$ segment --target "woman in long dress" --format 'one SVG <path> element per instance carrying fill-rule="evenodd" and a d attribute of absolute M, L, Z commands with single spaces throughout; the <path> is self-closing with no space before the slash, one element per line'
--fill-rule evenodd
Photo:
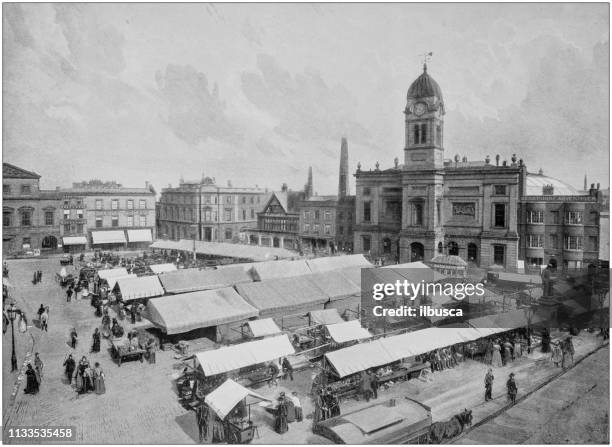
<path fill-rule="evenodd" d="M 89 367 L 89 363 L 86 357 L 84 355 L 78 365 L 76 376 L 75 379 L 76 388 L 79 393 L 83 393 L 86 392 L 85 385 L 85 375 L 86 371 Z"/>
<path fill-rule="evenodd" d="M 288 430 L 288 423 L 287 418 L 288 414 L 288 410 L 284 395 L 282 392 L 281 395 L 278 400 L 279 400 L 279 404 L 277 410 L 275 431 L 280 434 L 286 433 Z"/>
<path fill-rule="evenodd" d="M 100 352 L 100 348 L 101 336 L 98 328 L 96 328 L 93 335 L 93 342 L 92 346 L 91 351 L 95 353 Z"/>
<path fill-rule="evenodd" d="M 500 351 L 501 349 L 500 345 L 494 343 L 493 347 L 492 362 L 492 366 L 499 367 L 503 366 L 502 365 L 502 360 Z"/>
<path fill-rule="evenodd" d="M 39 356 L 39 353 L 35 353 L 34 366 L 36 377 L 39 384 L 42 382 L 43 373 L 42 372 L 44 364 L 43 363 Z"/>
<path fill-rule="evenodd" d="M 558 341 L 556 341 L 552 344 L 552 348 L 551 361 L 555 367 L 559 367 L 562 360 L 562 352 Z"/>
<path fill-rule="evenodd" d="M 95 363 L 94 374 L 94 381 L 95 393 L 98 394 L 104 394 L 105 392 L 105 388 L 104 373 L 98 362 Z"/>
<path fill-rule="evenodd" d="M 36 374 L 30 362 L 27 367 L 26 374 L 26 387 L 24 390 L 24 394 L 37 394 L 39 390 L 39 383 L 37 379 Z"/>

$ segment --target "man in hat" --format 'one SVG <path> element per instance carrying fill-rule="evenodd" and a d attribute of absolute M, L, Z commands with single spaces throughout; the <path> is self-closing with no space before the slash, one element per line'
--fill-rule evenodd
<path fill-rule="evenodd" d="M 509 378 L 507 382 L 507 391 L 508 397 L 512 404 L 513 405 L 515 404 L 516 400 L 516 396 L 518 391 L 516 383 L 514 378 L 515 374 L 514 373 L 510 373 Z"/>
<path fill-rule="evenodd" d="M 494 378 L 494 376 L 492 372 L 492 368 L 488 368 L 488 371 L 485 377 L 485 401 L 492 400 L 492 389 Z"/>

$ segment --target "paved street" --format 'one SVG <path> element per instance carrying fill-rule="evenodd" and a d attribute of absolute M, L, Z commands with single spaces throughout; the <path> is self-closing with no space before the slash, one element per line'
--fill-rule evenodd
<path fill-rule="evenodd" d="M 472 430 L 458 440 L 458 444 L 507 444 L 511 443 L 536 444 L 609 444 L 609 345 L 586 358 L 575 367 L 543 387 L 490 421 Z"/>
<path fill-rule="evenodd" d="M 16 287 L 17 305 L 26 311 L 32 326 L 26 334 L 16 333 L 18 359 L 20 364 L 34 337 L 35 347 L 45 363 L 43 382 L 38 396 L 24 395 L 22 385 L 12 406 L 7 408 L 8 400 L 16 375 L 8 373 L 10 362 L 10 328 L 3 338 L 4 429 L 25 424 L 76 425 L 79 443 L 129 443 L 140 444 L 165 442 L 193 444 L 198 441 L 194 414 L 179 405 L 173 379 L 181 367 L 171 352 L 158 352 L 156 365 L 131 361 L 119 367 L 111 360 L 106 339 L 99 354 L 89 354 L 92 331 L 100 322 L 88 300 L 66 302 L 64 292 L 54 280 L 54 275 L 60 268 L 58 258 L 45 260 L 29 260 L 9 261 L 10 280 Z M 508 366 L 495 369 L 494 401 L 483 404 L 485 364 L 468 360 L 456 368 L 435 373 L 431 382 L 416 380 L 400 383 L 380 391 L 379 401 L 408 396 L 431 406 L 434 420 L 447 419 L 464 408 L 472 408 L 476 422 L 505 406 L 505 381 L 510 371 L 516 373 L 520 396 L 559 373 L 559 369 L 554 367 L 537 352 Z M 296 373 L 294 382 L 283 381 L 276 387 L 260 386 L 257 391 L 273 399 L 281 392 L 297 391 L 302 401 L 305 417 L 304 422 L 290 424 L 290 431 L 280 436 L 273 431 L 273 417 L 262 408 L 252 407 L 252 418 L 259 427 L 259 435 L 254 444 L 329 443 L 326 439 L 313 435 L 311 430 L 313 406 L 308 396 L 314 368 Z M 107 393 L 100 396 L 93 394 L 78 397 L 74 389 L 64 382 L 62 363 L 70 349 L 67 343 L 69 330 L 75 326 L 81 340 L 76 352 L 76 358 L 86 354 L 91 362 L 99 361 L 105 371 Z M 591 334 L 583 333 L 574 339 L 578 358 L 595 349 L 602 341 Z M 49 333 L 41 332 L 33 318 L 40 303 L 50 306 Z M 342 402 L 341 409 L 344 414 L 365 405 L 364 401 L 348 400 Z M 43 269 L 43 283 L 35 286 L 31 284 L 31 271 Z M 131 324 L 124 322 L 128 330 Z"/>

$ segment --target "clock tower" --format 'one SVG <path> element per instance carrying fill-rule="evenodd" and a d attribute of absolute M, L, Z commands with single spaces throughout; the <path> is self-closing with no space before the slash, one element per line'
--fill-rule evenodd
<path fill-rule="evenodd" d="M 427 65 L 424 64 L 422 74 L 413 82 L 408 91 L 407 98 L 407 104 L 404 112 L 405 116 L 405 169 L 411 170 L 434 169 L 443 168 L 444 151 L 443 144 L 444 123 L 443 119 L 445 112 L 441 89 L 437 83 L 427 72 Z"/>

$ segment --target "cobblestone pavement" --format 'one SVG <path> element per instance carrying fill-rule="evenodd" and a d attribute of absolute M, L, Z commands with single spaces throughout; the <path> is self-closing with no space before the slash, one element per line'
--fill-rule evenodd
<path fill-rule="evenodd" d="M 156 365 L 134 361 L 123 363 L 120 368 L 111 359 L 107 340 L 103 340 L 101 353 L 89 354 L 93 329 L 100 323 L 87 299 L 66 303 L 64 290 L 54 281 L 55 273 L 60 270 L 59 258 L 9 261 L 10 280 L 16 287 L 15 295 L 19 306 L 26 311 L 32 326 L 26 334 L 16 332 L 17 358 L 21 363 L 34 335 L 35 348 L 45 363 L 44 376 L 40 393 L 34 396 L 23 394 L 23 383 L 13 405 L 7 407 L 7 396 L 12 389 L 17 374 L 10 371 L 10 328 L 4 336 L 3 343 L 3 410 L 4 431 L 12 426 L 36 424 L 45 425 L 72 425 L 77 427 L 77 442 L 85 444 L 151 444 L 197 444 L 197 430 L 194 414 L 179 405 L 173 379 L 182 368 L 171 352 L 158 352 Z M 396 384 L 379 392 L 379 401 L 408 396 L 431 406 L 434 420 L 446 419 L 465 407 L 474 409 L 476 421 L 505 405 L 505 380 L 510 371 L 516 372 L 520 395 L 558 373 L 557 369 L 534 354 L 495 371 L 494 395 L 498 398 L 483 407 L 485 365 L 468 359 L 456 368 L 435 373 L 431 382 L 415 380 Z M 330 443 L 311 432 L 313 407 L 309 397 L 313 369 L 296 372 L 294 382 L 283 381 L 276 387 L 260 386 L 257 391 L 273 399 L 281 392 L 297 391 L 302 402 L 305 418 L 303 422 L 290 424 L 288 433 L 279 435 L 273 431 L 273 416 L 258 406 L 252 407 L 252 418 L 259 427 L 259 437 L 253 441 L 258 444 Z M 71 327 L 76 327 L 80 340 L 74 358 L 86 355 L 91 362 L 99 361 L 106 374 L 106 394 L 80 396 L 64 381 L 62 362 L 69 351 L 68 336 Z M 577 357 L 593 350 L 602 341 L 591 334 L 584 333 L 574 338 Z M 41 303 L 50 306 L 49 332 L 41 332 L 33 318 Z M 341 402 L 342 413 L 359 409 L 365 402 L 352 399 Z M 36 285 L 31 284 L 32 270 L 43 270 L 43 283 Z M 126 320 L 124 324 L 127 330 L 131 326 Z"/>
<path fill-rule="evenodd" d="M 577 365 L 498 416 L 469 432 L 458 440 L 458 444 L 503 444 L 512 443 L 541 444 L 609 444 L 609 345 L 585 359 Z"/>

